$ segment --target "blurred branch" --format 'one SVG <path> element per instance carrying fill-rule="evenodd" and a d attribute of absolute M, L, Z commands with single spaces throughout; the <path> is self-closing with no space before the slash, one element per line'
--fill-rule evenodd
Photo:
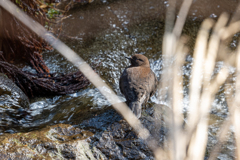
<path fill-rule="evenodd" d="M 176 51 L 175 58 L 175 62 L 173 68 L 173 92 L 173 110 L 172 114 L 173 120 L 172 128 L 174 150 L 174 159 L 179 160 L 184 158 L 186 153 L 184 149 L 186 144 L 185 144 L 183 139 L 179 139 L 179 136 L 184 138 L 182 128 L 184 118 L 182 112 L 183 108 L 181 102 L 183 98 L 183 84 L 182 71 L 182 67 L 184 63 L 186 54 L 188 52 L 188 48 L 185 45 L 187 38 L 185 37 L 181 37 L 178 44 Z"/>
<path fill-rule="evenodd" d="M 178 39 L 180 37 L 183 27 L 185 23 L 188 12 L 192 3 L 192 0 L 184 0 L 184 2 L 183 2 L 179 12 L 178 17 L 175 24 L 173 31 L 173 33 L 176 37 Z"/>
<path fill-rule="evenodd" d="M 235 88 L 236 88 L 235 94 L 235 98 L 233 106 L 232 106 L 233 108 L 231 109 L 232 121 L 234 128 L 235 131 L 234 136 L 235 134 L 236 148 L 235 152 L 237 159 L 238 160 L 240 160 L 240 124 L 239 120 L 240 114 L 240 107 L 239 109 L 240 103 L 240 98 L 239 100 L 240 94 L 240 62 L 240 44 L 239 42 L 238 46 L 236 62 L 236 84 Z"/>
<path fill-rule="evenodd" d="M 227 139 L 227 134 L 231 125 L 231 121 L 232 120 L 228 119 L 224 121 L 221 128 L 220 129 L 218 135 L 218 141 L 217 143 L 210 153 L 209 160 L 216 160 L 217 158 L 218 153 L 219 153 L 221 148 L 223 144 Z"/>
<path fill-rule="evenodd" d="M 170 33 L 171 33 L 174 25 L 175 17 L 175 16 L 176 0 L 170 0 L 168 1 L 169 5 L 167 8 L 166 14 L 165 25 L 165 34 Z"/>
<path fill-rule="evenodd" d="M 230 117 L 226 118 L 228 119 L 224 121 L 217 135 L 218 135 L 217 138 L 218 142 L 217 143 L 212 150 L 209 157 L 209 160 L 215 160 L 217 156 L 220 151 L 221 147 L 223 144 L 227 139 L 227 134 L 230 127 L 232 123 L 231 118 L 231 115 L 230 116 Z M 226 96 L 227 105 L 228 105 L 230 111 L 230 115 L 231 113 L 232 100 L 234 100 L 228 96 Z M 229 88 L 225 86 L 225 91 L 226 93 Z M 234 93 L 232 92 L 229 94 L 231 95 Z"/>
<path fill-rule="evenodd" d="M 209 19 L 206 19 L 202 24 L 199 32 L 197 37 L 194 54 L 194 62 L 192 68 L 192 77 L 190 81 L 190 102 L 189 106 L 190 110 L 190 114 L 188 118 L 189 123 L 187 126 L 187 130 L 193 129 L 197 122 L 199 110 L 200 94 L 202 84 L 203 64 L 206 53 L 207 42 L 209 35 L 209 31 L 211 27 L 212 27 L 214 23 L 213 20 Z"/>
<path fill-rule="evenodd" d="M 201 108 L 200 115 L 200 120 L 197 124 L 196 132 L 194 133 L 193 138 L 191 140 L 188 152 L 189 157 L 188 158 L 189 160 L 193 159 L 196 160 L 200 160 L 204 159 L 204 155 L 207 142 L 208 130 L 207 132 L 208 126 L 208 122 L 209 110 L 211 106 L 211 104 L 220 86 L 224 83 L 227 78 L 228 74 L 228 69 L 226 69 L 225 67 L 220 70 L 218 75 L 217 76 L 214 80 L 209 87 L 209 89 L 205 88 L 204 89 L 201 100 L 201 105 L 200 110 Z"/>
<path fill-rule="evenodd" d="M 225 63 L 231 66 L 236 66 L 236 55 L 237 55 L 236 51 L 231 51 L 227 46 L 229 42 L 229 39 L 235 34 L 240 31 L 240 21 L 239 21 L 229 24 L 229 26 L 223 28 L 219 31 L 220 37 L 222 41 L 220 45 L 218 57 L 217 55 L 217 61 L 225 61 Z"/>
<path fill-rule="evenodd" d="M 230 37 L 234 35 L 236 33 L 240 31 L 240 21 L 236 21 L 238 22 L 231 23 L 228 27 L 224 28 L 220 31 L 221 35 L 221 39 L 224 40 L 225 40 Z"/>
<path fill-rule="evenodd" d="M 0 6 L 0 51 L 2 51 L 2 43 L 3 39 L 2 30 L 3 26 L 2 28 L 3 21 L 2 14 L 2 9 Z"/>
<path fill-rule="evenodd" d="M 208 49 L 205 62 L 203 76 L 203 91 L 198 90 L 199 98 L 201 97 L 201 101 L 196 102 L 192 102 L 190 98 L 190 103 L 195 103 L 195 106 L 189 106 L 192 107 L 196 107 L 195 112 L 191 113 L 189 119 L 190 123 L 189 128 L 190 134 L 192 131 L 197 125 L 196 131 L 193 135 L 193 139 L 191 139 L 188 153 L 189 155 L 188 159 L 199 159 L 199 160 L 203 159 L 207 142 L 208 132 L 207 133 L 208 125 L 208 120 L 209 112 L 211 108 L 211 104 L 219 88 L 225 81 L 228 75 L 228 71 L 225 67 L 221 69 L 216 78 L 210 83 L 211 78 L 215 64 L 216 59 L 220 42 L 219 34 L 219 30 L 227 24 L 228 18 L 227 14 L 222 14 L 215 26 L 212 34 L 210 38 Z M 191 86 L 201 89 L 201 81 L 196 85 Z M 207 39 L 203 39 L 201 40 L 207 43 Z M 195 93 L 190 93 L 190 96 L 194 96 Z M 193 74 L 199 74 L 199 72 L 193 72 Z M 200 102 L 200 106 L 197 107 L 196 103 L 198 104 Z M 196 61 L 200 60 L 196 58 Z"/>
<path fill-rule="evenodd" d="M 234 15 L 232 17 L 230 21 L 230 23 L 233 23 L 239 20 L 240 14 L 240 4 L 238 1 L 238 5 L 235 12 L 234 11 Z"/>
<path fill-rule="evenodd" d="M 169 79 L 169 77 L 172 77 L 173 72 L 172 67 L 170 62 L 173 55 L 174 55 L 176 48 L 176 39 L 174 35 L 172 34 L 171 33 L 174 25 L 175 17 L 176 0 L 170 0 L 168 1 L 169 5 L 167 8 L 165 22 L 165 30 L 163 38 L 163 42 L 162 47 L 164 59 L 163 62 L 163 69 L 160 83 L 158 87 L 158 94 L 159 92 L 158 98 L 162 97 L 161 96 L 161 94 L 164 98 L 166 96 L 168 97 L 172 97 L 172 91 L 170 87 L 172 87 L 172 79 Z M 163 88 L 162 93 L 161 92 L 160 87 L 162 90 Z M 168 85 L 168 89 L 166 88 Z M 171 103 L 171 101 L 168 102 Z"/>

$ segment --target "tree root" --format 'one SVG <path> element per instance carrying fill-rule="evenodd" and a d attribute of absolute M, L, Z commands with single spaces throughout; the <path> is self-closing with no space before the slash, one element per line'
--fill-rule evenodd
<path fill-rule="evenodd" d="M 35 74 L 23 71 L 11 64 L 3 61 L 0 61 L 0 72 L 4 73 L 18 85 L 28 97 L 42 96 L 51 95 L 61 95 L 74 93 L 87 86 L 90 84 L 88 80 L 80 71 L 73 73 L 64 75 L 64 74 L 59 75 L 55 74 L 44 73 L 39 73 Z"/>

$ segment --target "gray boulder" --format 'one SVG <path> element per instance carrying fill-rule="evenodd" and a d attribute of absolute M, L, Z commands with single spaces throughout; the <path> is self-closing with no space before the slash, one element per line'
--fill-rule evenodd
<path fill-rule="evenodd" d="M 29 107 L 29 100 L 28 98 L 20 88 L 11 80 L 5 75 L 4 74 L 0 74 L 0 118 L 1 116 L 0 123 L 1 129 L 7 130 L 7 128 L 19 126 L 22 124 L 27 114 L 27 110 Z"/>

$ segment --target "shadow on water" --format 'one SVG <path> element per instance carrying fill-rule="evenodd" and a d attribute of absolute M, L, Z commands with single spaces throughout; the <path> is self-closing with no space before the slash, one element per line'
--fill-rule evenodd
<path fill-rule="evenodd" d="M 148 1 L 143 0 L 135 1 L 129 1 L 121 0 L 119 1 L 105 1 L 93 3 L 86 6 L 76 5 L 68 14 L 68 18 L 63 21 L 63 30 L 60 38 L 86 61 L 96 67 L 96 71 L 104 80 L 120 97 L 123 101 L 125 100 L 121 94 L 118 85 L 119 78 L 124 69 L 129 63 L 124 57 L 138 53 L 146 55 L 149 59 L 152 71 L 160 78 L 162 66 L 162 42 L 164 30 L 164 13 L 168 5 L 167 1 L 152 0 Z M 104 118 L 104 114 L 112 114 L 110 104 L 106 100 L 94 86 L 91 85 L 73 94 L 63 96 L 43 97 L 39 97 L 29 100 L 31 101 L 29 112 L 32 119 L 21 126 L 21 129 L 11 129 L 6 132 L 26 132 L 32 130 L 39 129 L 46 126 L 61 123 L 66 123 L 80 125 L 87 123 L 91 125 L 95 125 L 94 128 L 98 128 L 104 125 L 114 123 L 108 120 L 108 118 L 118 121 L 122 118 L 118 116 L 114 118 L 110 116 Z M 233 1 L 227 5 L 222 2 L 210 4 L 215 8 L 211 10 L 208 5 L 204 13 L 199 3 L 205 4 L 208 2 L 199 0 L 194 3 L 189 15 L 189 19 L 184 28 L 183 33 L 190 37 L 189 43 L 190 49 L 189 55 L 186 59 L 186 63 L 183 68 L 184 84 L 184 109 L 186 112 L 188 105 L 188 91 L 189 79 L 191 74 L 192 54 L 195 40 L 202 18 L 209 17 L 217 18 L 222 10 L 229 11 L 232 6 L 236 6 L 235 1 Z M 223 91 L 220 91 L 213 104 L 212 114 L 213 116 L 210 127 L 210 135 L 209 140 L 213 142 L 209 146 L 214 145 L 215 133 L 221 122 L 227 116 L 227 109 Z M 43 58 L 52 72 L 63 73 L 68 73 L 78 70 L 64 58 L 55 51 L 43 53 Z M 163 103 L 157 101 L 154 95 L 146 106 L 151 106 L 155 103 Z M 30 67 L 26 66 L 22 69 L 31 71 Z"/>

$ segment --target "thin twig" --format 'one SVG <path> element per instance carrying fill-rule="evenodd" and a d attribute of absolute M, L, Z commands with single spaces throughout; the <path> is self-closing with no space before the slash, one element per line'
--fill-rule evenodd
<path fill-rule="evenodd" d="M 2 31 L 3 26 L 2 28 L 3 20 L 2 13 L 2 9 L 0 6 L 0 29 L 1 27 L 0 32 L 0 51 L 2 51 L 2 36 L 3 38 Z"/>
<path fill-rule="evenodd" d="M 217 86 L 217 84 L 221 85 L 225 80 L 227 78 L 228 72 L 226 68 L 223 68 L 222 71 L 223 73 L 220 72 L 218 76 L 217 75 L 217 80 L 221 81 L 221 83 L 217 81 L 210 84 L 211 77 L 215 65 L 215 61 L 219 46 L 220 39 L 219 36 L 219 30 L 226 25 L 228 18 L 224 13 L 219 19 L 217 23 L 214 28 L 213 33 L 210 39 L 205 66 L 204 71 L 203 78 L 204 76 L 203 83 L 203 92 L 201 95 L 201 99 L 199 108 L 195 108 L 195 115 L 194 112 L 190 114 L 190 124 L 189 127 L 190 127 L 188 131 L 191 132 L 195 126 L 197 126 L 196 131 L 192 140 L 191 140 L 188 153 L 189 153 L 189 159 L 199 159 L 199 160 L 203 159 L 207 142 L 207 139 L 208 117 L 211 106 L 211 104 L 217 91 L 219 86 Z M 222 79 L 218 79 L 221 74 L 222 74 L 223 74 Z M 201 87 L 201 83 L 198 85 L 200 89 Z M 205 39 L 205 44 L 207 41 L 207 39 Z M 198 94 L 200 94 L 200 90 L 199 89 Z M 196 103 L 194 107 L 197 107 Z M 198 111 L 198 114 L 196 114 L 196 111 Z M 191 119 L 192 115 L 194 119 Z M 196 59 L 197 61 L 200 59 Z M 196 84 L 195 87 L 197 87 Z"/>
<path fill-rule="evenodd" d="M 230 125 L 232 124 L 231 120 L 231 116 L 230 114 L 230 119 L 228 116 L 227 120 L 224 121 L 221 128 L 220 129 L 217 135 L 218 135 L 217 137 L 218 141 L 217 143 L 212 150 L 209 157 L 209 160 L 215 160 L 217 156 L 220 151 L 221 147 L 226 140 L 227 139 L 227 135 Z M 226 97 L 227 104 L 229 108 L 230 111 L 231 109 L 232 103 L 233 102 L 231 97 L 227 96 Z M 225 86 L 225 92 L 227 92 L 228 88 L 228 87 Z M 232 92 L 229 94 L 231 95 L 234 93 Z M 231 115 L 231 110 L 230 112 Z"/>
<path fill-rule="evenodd" d="M 204 156 L 207 140 L 208 131 L 207 133 L 208 123 L 208 116 L 210 115 L 205 113 L 209 111 L 210 110 L 205 110 L 202 108 L 199 114 L 200 114 L 200 118 L 198 124 L 197 122 L 197 126 L 196 131 L 191 140 L 188 151 L 188 160 L 192 160 L 192 159 L 196 160 L 200 160 L 204 159 Z M 206 109 L 210 108 L 210 106 L 220 86 L 224 83 L 227 78 L 228 74 L 228 69 L 226 69 L 225 67 L 221 69 L 217 76 L 211 84 L 208 89 L 205 88 L 203 92 L 201 106 L 202 107 L 203 107 Z"/>
<path fill-rule="evenodd" d="M 172 132 L 174 139 L 173 141 L 174 145 L 174 159 L 176 160 L 180 160 L 184 159 L 186 153 L 184 150 L 186 144 L 183 143 L 185 142 L 182 138 L 180 139 L 179 140 L 179 136 L 184 138 L 182 129 L 183 123 L 184 118 L 182 112 L 183 108 L 182 106 L 183 92 L 182 94 L 183 89 L 183 85 L 182 68 L 188 48 L 184 45 L 186 41 L 186 37 L 181 37 L 179 41 L 178 48 L 177 46 L 175 57 L 175 62 L 173 68 L 173 89 L 173 113 L 173 119 Z"/>
<path fill-rule="evenodd" d="M 240 124 L 239 120 L 240 114 L 240 107 L 239 109 L 240 103 L 240 98 L 239 100 L 240 94 L 240 90 L 239 92 L 240 86 L 240 44 L 238 44 L 238 48 L 236 62 L 236 77 L 235 98 L 232 110 L 232 122 L 234 126 L 235 133 L 233 134 L 235 135 L 236 147 L 235 153 L 237 158 L 237 160 L 240 160 Z"/>
<path fill-rule="evenodd" d="M 200 93 L 202 82 L 203 62 L 206 54 L 207 40 L 209 35 L 209 31 L 210 29 L 213 25 L 214 24 L 212 20 L 211 19 L 207 19 L 203 22 L 197 37 L 195 49 L 194 54 L 194 62 L 192 68 L 192 77 L 190 83 L 190 102 L 189 106 L 190 110 L 190 114 L 188 120 L 189 122 L 187 126 L 187 130 L 193 129 L 196 124 L 198 118 L 199 108 L 198 106 L 200 98 Z"/>
<path fill-rule="evenodd" d="M 192 3 L 192 0 L 184 0 L 184 2 L 182 4 L 181 8 L 179 12 L 178 17 L 175 24 L 173 31 L 173 33 L 176 37 L 178 39 L 180 37 L 183 27 L 185 23 L 188 12 Z"/>

